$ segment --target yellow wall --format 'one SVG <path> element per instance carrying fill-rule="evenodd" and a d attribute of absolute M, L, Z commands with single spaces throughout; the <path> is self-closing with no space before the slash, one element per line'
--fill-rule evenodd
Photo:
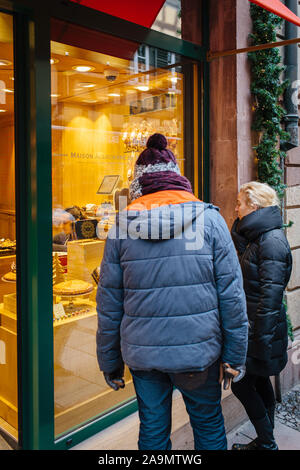
<path fill-rule="evenodd" d="M 127 152 L 122 139 L 124 128 L 133 129 L 141 127 L 143 122 L 147 122 L 151 131 L 165 133 L 164 130 L 174 129 L 173 121 L 178 123 L 177 136 L 170 140 L 170 145 L 177 157 L 182 173 L 184 168 L 182 135 L 183 129 L 183 121 L 182 98 L 178 96 L 176 108 L 160 110 L 134 115 L 129 115 L 129 105 L 113 104 L 113 103 L 95 106 L 90 106 L 66 102 L 53 106 L 52 135 L 53 177 L 53 207 L 65 208 L 72 205 L 100 204 L 109 199 L 107 195 L 100 195 L 96 194 L 104 175 L 120 175 L 122 187 L 128 187 L 128 169 L 133 171 L 135 161 L 141 150 L 134 152 Z M 174 142 L 177 142 L 175 151 L 172 146 Z"/>
<path fill-rule="evenodd" d="M 0 238 L 7 238 L 14 240 L 16 236 L 15 233 L 15 169 L 14 146 L 14 128 L 12 124 L 8 122 L 0 124 L 0 143 L 1 141 L 0 150 Z"/>
<path fill-rule="evenodd" d="M 111 107 L 94 109 L 90 107 L 70 104 L 60 105 L 60 118 L 53 121 L 53 202 L 54 206 L 66 207 L 75 204 L 81 206 L 91 203 L 99 204 L 108 197 L 96 194 L 104 175 L 115 174 L 120 175 L 122 180 L 126 182 L 127 174 L 121 134 L 122 128 L 113 127 L 111 115 L 117 112 Z M 121 116 L 128 113 L 128 107 L 118 105 L 118 112 Z"/>

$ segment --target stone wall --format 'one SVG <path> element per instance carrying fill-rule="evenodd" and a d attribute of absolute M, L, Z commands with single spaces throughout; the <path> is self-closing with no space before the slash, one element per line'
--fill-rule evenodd
<path fill-rule="evenodd" d="M 287 157 L 285 161 L 285 182 L 288 187 L 286 194 L 285 204 L 286 206 L 285 222 L 293 221 L 294 223 L 292 227 L 287 229 L 287 237 L 292 250 L 293 260 L 293 268 L 291 277 L 287 291 L 287 300 L 288 312 L 291 318 L 294 329 L 300 328 L 300 146 L 299 146 L 287 152 Z M 300 76 L 299 72 L 300 62 L 300 50 L 298 47 L 298 77 Z M 298 127 L 299 135 L 299 143 L 300 141 L 300 131 Z M 300 103 L 298 98 L 298 109 Z M 298 6 L 298 16 L 300 11 Z"/>
<path fill-rule="evenodd" d="M 292 273 L 287 292 L 287 301 L 288 311 L 294 328 L 300 328 L 300 184 L 298 185 L 288 187 L 286 194 L 286 222 L 293 221 L 294 223 L 291 227 L 287 229 L 287 236 L 292 250 L 293 260 L 293 266 Z"/>
<path fill-rule="evenodd" d="M 255 179 L 255 167 L 253 151 L 253 136 L 251 132 L 251 123 L 252 119 L 250 85 L 250 70 L 246 53 L 212 60 L 210 67 L 210 165 L 211 179 L 210 200 L 219 207 L 230 229 L 236 216 L 235 212 L 236 198 L 241 184 Z M 252 25 L 249 10 L 249 2 L 245 0 L 223 0 L 221 8 L 219 0 L 210 0 L 210 51 L 223 51 L 248 47 L 248 35 L 251 31 Z"/>

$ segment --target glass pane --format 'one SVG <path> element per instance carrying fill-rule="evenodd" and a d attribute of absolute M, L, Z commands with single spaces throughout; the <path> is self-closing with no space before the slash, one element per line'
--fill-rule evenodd
<path fill-rule="evenodd" d="M 0 303 L 0 428 L 17 439 L 18 426 L 17 377 L 17 332 L 16 297 L 16 242 L 15 219 L 15 167 L 14 144 L 14 76 L 13 53 L 13 19 L 11 15 L 0 13 Z"/>
<path fill-rule="evenodd" d="M 181 39 L 182 35 L 181 26 L 181 0 L 166 0 L 163 4 L 154 22 L 150 28 L 169 35 Z"/>
<path fill-rule="evenodd" d="M 166 134 L 170 148 L 176 156 L 184 174 L 183 100 L 184 80 L 180 58 L 174 54 L 144 46 L 118 40 L 119 48 L 114 48 L 115 38 L 98 40 L 92 51 L 69 44 L 78 36 L 72 34 L 72 26 L 63 29 L 66 42 L 52 41 L 51 45 L 52 153 L 53 211 L 53 267 L 55 402 L 55 434 L 60 435 L 94 417 L 118 406 L 135 395 L 130 373 L 126 370 L 126 388 L 116 393 L 108 387 L 98 366 L 96 355 L 96 340 L 97 319 L 95 298 L 100 266 L 108 230 L 113 224 L 119 207 L 116 197 L 119 191 L 128 189 L 133 176 L 134 165 L 138 155 L 144 149 L 148 136 L 155 132 Z M 58 33 L 58 22 L 53 25 L 53 36 L 63 38 Z M 98 51 L 102 44 L 104 53 Z"/>

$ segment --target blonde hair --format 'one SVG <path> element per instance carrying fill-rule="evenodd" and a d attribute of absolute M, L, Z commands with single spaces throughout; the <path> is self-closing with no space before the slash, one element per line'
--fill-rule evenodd
<path fill-rule="evenodd" d="M 279 206 L 280 202 L 276 192 L 272 187 L 265 183 L 261 183 L 256 181 L 252 181 L 242 185 L 239 191 L 245 195 L 246 204 L 250 207 L 255 205 L 259 208 L 262 208 L 270 206 Z"/>

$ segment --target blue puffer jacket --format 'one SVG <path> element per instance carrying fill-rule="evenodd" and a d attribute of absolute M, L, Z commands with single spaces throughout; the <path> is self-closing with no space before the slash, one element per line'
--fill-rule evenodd
<path fill-rule="evenodd" d="M 133 370 L 149 370 L 154 369 L 167 372 L 202 371 L 219 359 L 232 365 L 245 365 L 247 349 L 248 325 L 243 284 L 239 262 L 228 228 L 217 207 L 197 201 L 179 204 L 169 205 L 150 210 L 121 212 L 116 226 L 111 230 L 106 243 L 101 269 L 97 297 L 98 326 L 97 337 L 97 352 L 100 369 L 109 373 L 119 368 L 124 362 Z"/>

